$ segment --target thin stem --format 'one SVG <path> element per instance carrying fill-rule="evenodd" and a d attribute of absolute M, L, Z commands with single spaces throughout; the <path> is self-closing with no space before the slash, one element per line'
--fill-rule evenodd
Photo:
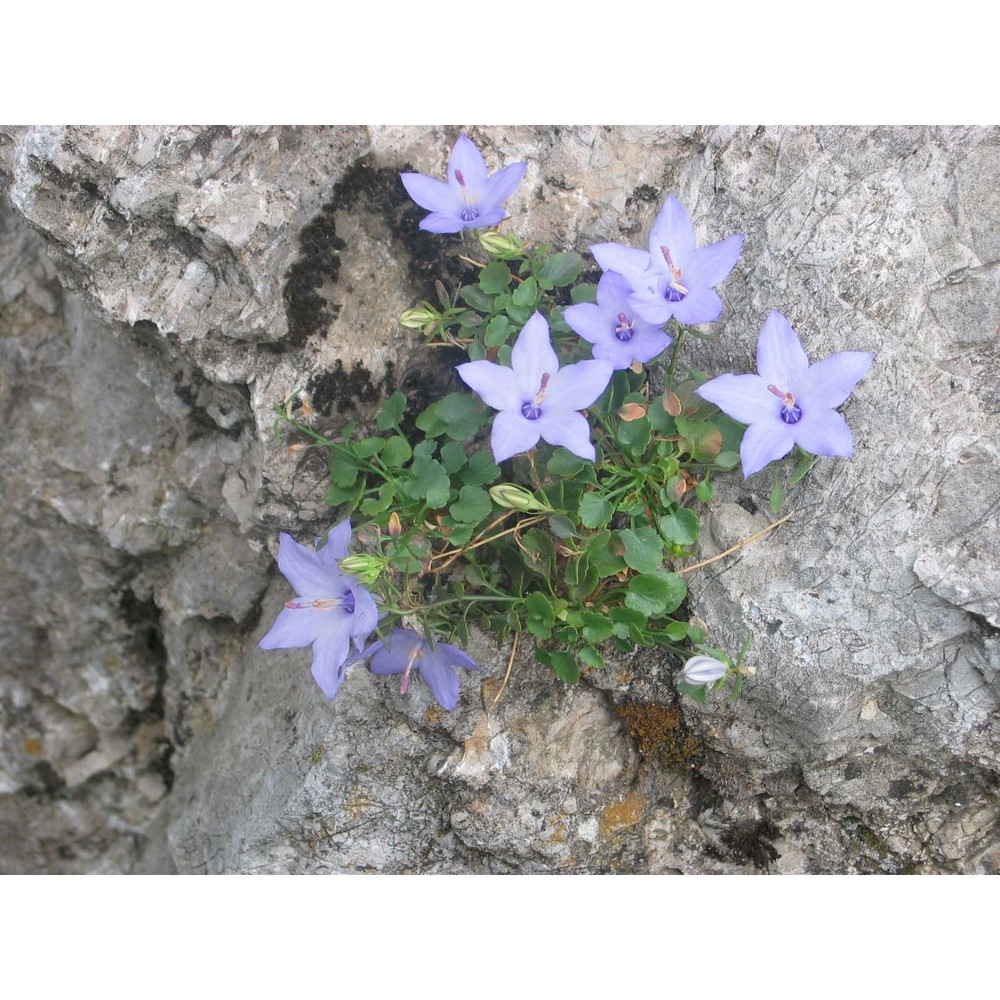
<path fill-rule="evenodd" d="M 430 560 L 430 564 L 439 559 L 447 559 L 442 565 L 435 567 L 429 566 L 427 571 L 436 573 L 442 571 L 452 564 L 460 555 L 496 540 L 509 534 L 545 520 L 549 515 L 545 514 L 533 517 L 520 522 L 513 527 L 481 540 L 474 543 L 468 543 L 460 548 L 447 552 L 441 553 Z"/>
<path fill-rule="evenodd" d="M 666 388 L 671 391 L 673 390 L 673 379 L 679 355 L 679 350 L 686 328 L 682 325 L 678 324 L 677 336 L 674 341 L 671 358 L 665 380 Z"/>
<path fill-rule="evenodd" d="M 715 562 L 735 552 L 773 530 L 791 518 L 796 512 L 792 511 L 774 523 L 744 539 L 732 547 L 717 555 L 689 566 L 676 570 L 679 576 Z"/>
<path fill-rule="evenodd" d="M 500 699 L 505 689 L 511 673 L 518 645 L 520 632 L 515 632 L 513 636 L 511 652 L 508 661 L 504 677 L 500 687 L 490 706 L 486 710 L 487 714 L 491 712 L 496 706 Z"/>

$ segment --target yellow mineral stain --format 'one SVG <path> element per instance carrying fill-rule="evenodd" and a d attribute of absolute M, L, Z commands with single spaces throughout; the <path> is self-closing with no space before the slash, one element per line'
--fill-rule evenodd
<path fill-rule="evenodd" d="M 618 802 L 611 804 L 604 809 L 599 820 L 599 829 L 605 837 L 637 825 L 642 819 L 647 801 L 646 797 L 635 791 L 630 791 Z"/>
<path fill-rule="evenodd" d="M 363 793 L 352 793 L 348 798 L 345 804 L 345 810 L 351 820 L 356 821 L 372 806 L 376 804 L 373 800 L 368 797 Z"/>
<path fill-rule="evenodd" d="M 31 756 L 38 756 L 41 752 L 41 742 L 36 738 L 30 737 L 25 739 L 23 745 L 24 751 Z"/>

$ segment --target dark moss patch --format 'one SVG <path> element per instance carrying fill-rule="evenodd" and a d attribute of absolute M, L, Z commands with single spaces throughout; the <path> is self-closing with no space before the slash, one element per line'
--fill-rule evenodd
<path fill-rule="evenodd" d="M 314 376 L 307 387 L 307 393 L 314 409 L 323 416 L 330 416 L 335 412 L 356 411 L 359 403 L 373 403 L 382 399 L 392 388 L 396 376 L 391 363 L 387 365 L 385 375 L 377 382 L 373 380 L 370 372 L 361 364 L 355 363 L 349 372 L 345 370 L 343 362 L 338 358 L 333 369 Z"/>
<path fill-rule="evenodd" d="M 779 829 L 767 819 L 761 821 L 740 823 L 722 835 L 722 842 L 736 859 L 749 861 L 759 870 L 768 868 L 780 855 L 771 842 L 781 837 Z"/>
<path fill-rule="evenodd" d="M 752 515 L 756 515 L 759 509 L 757 504 L 751 497 L 745 496 L 737 499 L 736 503 L 746 511 Z"/>
<path fill-rule="evenodd" d="M 340 271 L 340 255 L 347 243 L 337 234 L 336 217 L 340 211 L 362 210 L 379 216 L 407 255 L 407 274 L 423 298 L 434 298 L 434 280 L 440 279 L 454 288 L 474 278 L 474 269 L 457 258 L 444 253 L 447 238 L 419 230 L 419 222 L 427 213 L 411 201 L 399 178 L 399 173 L 413 170 L 412 165 L 405 163 L 397 167 L 377 167 L 369 154 L 357 160 L 334 186 L 332 197 L 299 235 L 300 255 L 287 273 L 283 294 L 290 337 L 276 349 L 301 347 L 310 335 L 322 331 L 336 316 L 340 306 L 327 300 L 320 292 L 324 285 L 337 283 Z"/>
<path fill-rule="evenodd" d="M 639 202 L 649 203 L 657 201 L 661 193 L 661 189 L 652 185 L 646 184 L 642 184 L 634 188 L 632 194 L 626 198 L 626 206 Z"/>

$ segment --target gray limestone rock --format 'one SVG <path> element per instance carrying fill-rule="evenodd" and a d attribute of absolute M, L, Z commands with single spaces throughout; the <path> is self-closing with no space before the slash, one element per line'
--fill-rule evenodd
<path fill-rule="evenodd" d="M 713 644 L 737 650 L 749 632 L 752 675 L 739 702 L 676 703 L 673 661 L 652 652 L 617 661 L 568 689 L 522 652 L 494 708 L 507 654 L 480 637 L 472 650 L 488 676 L 464 676 L 459 709 L 443 714 L 419 682 L 402 698 L 391 682 L 357 667 L 331 704 L 310 680 L 308 651 L 262 652 L 255 646 L 289 592 L 271 564 L 279 529 L 304 538 L 329 526 L 322 457 L 274 436 L 275 409 L 305 389 L 321 430 L 372 414 L 387 390 L 433 394 L 448 382 L 396 323 L 400 312 L 456 275 L 395 179 L 399 169 L 442 172 L 458 128 L 0 128 L 0 405 L 4 419 L 0 489 L 0 868 L 5 871 L 390 872 L 999 872 L 1000 474 L 997 446 L 1000 370 L 1000 130 L 984 128 L 497 128 L 468 130 L 492 166 L 526 159 L 527 177 L 508 204 L 514 231 L 577 249 L 608 239 L 640 245 L 664 197 L 676 193 L 705 242 L 745 232 L 744 255 L 721 290 L 727 307 L 712 339 L 690 345 L 690 362 L 704 372 L 751 371 L 756 337 L 770 308 L 788 316 L 813 361 L 837 350 L 873 351 L 877 361 L 844 409 L 857 443 L 853 460 L 823 460 L 785 495 L 794 517 L 768 536 L 689 575 L 690 611 L 709 623 Z M 697 556 L 709 559 L 769 524 L 770 472 L 743 479 L 719 479 Z"/>

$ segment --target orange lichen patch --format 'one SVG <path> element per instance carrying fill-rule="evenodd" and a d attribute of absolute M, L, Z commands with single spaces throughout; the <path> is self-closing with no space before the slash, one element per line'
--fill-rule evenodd
<path fill-rule="evenodd" d="M 345 810 L 352 821 L 356 821 L 371 807 L 376 804 L 373 800 L 369 798 L 363 793 L 352 793 L 348 798 L 345 804 Z"/>
<path fill-rule="evenodd" d="M 630 791 L 619 802 L 611 804 L 604 809 L 599 820 L 599 826 L 601 833 L 605 836 L 627 829 L 639 823 L 642 819 L 647 801 L 646 797 L 635 791 Z"/>
<path fill-rule="evenodd" d="M 489 725 L 488 718 L 484 716 L 480 722 L 473 731 L 464 744 L 464 750 L 466 754 L 474 754 L 478 756 L 482 756 L 488 753 L 491 738 L 489 730 Z"/>
<path fill-rule="evenodd" d="M 567 830 L 565 814 L 559 814 L 552 822 L 552 832 L 548 840 L 553 843 L 562 843 L 566 840 Z"/>
<path fill-rule="evenodd" d="M 38 756 L 41 752 L 41 742 L 36 738 L 30 737 L 25 739 L 23 745 L 24 751 L 31 756 Z"/>
<path fill-rule="evenodd" d="M 677 707 L 654 704 L 643 704 L 630 702 L 616 709 L 628 728 L 631 737 L 636 740 L 639 753 L 650 759 L 658 759 L 664 766 L 681 766 L 697 754 L 699 749 L 698 740 L 687 731 L 681 711 Z"/>
<path fill-rule="evenodd" d="M 437 725 L 444 717 L 444 710 L 435 704 L 428 707 L 424 715 L 424 723 L 428 725 Z"/>

